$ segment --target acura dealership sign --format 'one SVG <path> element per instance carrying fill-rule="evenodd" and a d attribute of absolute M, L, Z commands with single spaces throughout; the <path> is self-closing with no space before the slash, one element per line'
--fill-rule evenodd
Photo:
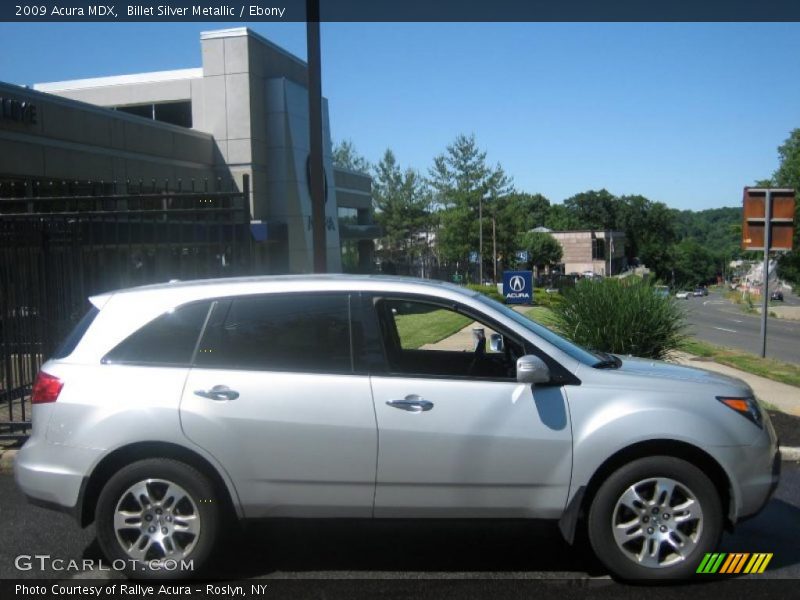
<path fill-rule="evenodd" d="M 503 274 L 503 294 L 508 304 L 531 304 L 533 300 L 532 271 L 505 271 Z"/>

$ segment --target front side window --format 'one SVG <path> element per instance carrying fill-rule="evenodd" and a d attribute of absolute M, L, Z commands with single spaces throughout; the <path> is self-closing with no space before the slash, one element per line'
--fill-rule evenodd
<path fill-rule="evenodd" d="M 103 359 L 103 363 L 117 363 L 152 365 L 189 365 L 210 308 L 211 301 L 203 301 L 182 306 L 161 315 L 137 331 L 108 353 Z"/>
<path fill-rule="evenodd" d="M 516 359 L 523 354 L 523 345 L 506 334 L 497 331 L 490 325 L 477 320 L 473 316 L 433 302 L 402 299 L 380 299 L 376 304 L 390 372 L 399 374 L 444 377 L 465 377 L 497 379 L 515 379 Z M 502 339 L 502 345 L 492 344 L 492 339 L 498 337 Z"/>
<path fill-rule="evenodd" d="M 353 371 L 349 299 L 346 294 L 270 294 L 235 298 L 228 302 L 220 302 L 210 321 L 195 360 L 198 367 L 227 369 L 349 374 Z"/>

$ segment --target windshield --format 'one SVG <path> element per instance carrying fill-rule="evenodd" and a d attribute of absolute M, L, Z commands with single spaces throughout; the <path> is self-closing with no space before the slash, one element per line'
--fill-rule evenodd
<path fill-rule="evenodd" d="M 516 322 L 576 360 L 586 365 L 595 367 L 610 360 L 605 355 L 601 356 L 591 352 L 558 335 L 549 329 L 535 322 L 501 303 L 481 294 L 477 294 L 474 298 L 495 309 Z"/>

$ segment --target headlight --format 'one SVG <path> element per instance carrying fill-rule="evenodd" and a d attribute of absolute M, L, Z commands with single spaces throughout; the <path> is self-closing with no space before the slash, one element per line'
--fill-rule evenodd
<path fill-rule="evenodd" d="M 718 396 L 717 399 L 724 404 L 752 422 L 760 428 L 763 428 L 763 417 L 760 408 L 756 399 L 752 397 L 722 397 Z"/>

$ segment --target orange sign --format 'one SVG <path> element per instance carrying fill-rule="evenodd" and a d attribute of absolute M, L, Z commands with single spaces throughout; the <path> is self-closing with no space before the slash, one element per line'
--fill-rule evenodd
<path fill-rule="evenodd" d="M 771 194 L 772 202 L 770 250 L 791 250 L 793 241 L 795 208 L 795 191 L 791 189 L 772 189 Z M 742 247 L 746 250 L 763 250 L 766 214 L 766 198 L 767 188 L 751 188 L 745 187 L 743 201 Z"/>

